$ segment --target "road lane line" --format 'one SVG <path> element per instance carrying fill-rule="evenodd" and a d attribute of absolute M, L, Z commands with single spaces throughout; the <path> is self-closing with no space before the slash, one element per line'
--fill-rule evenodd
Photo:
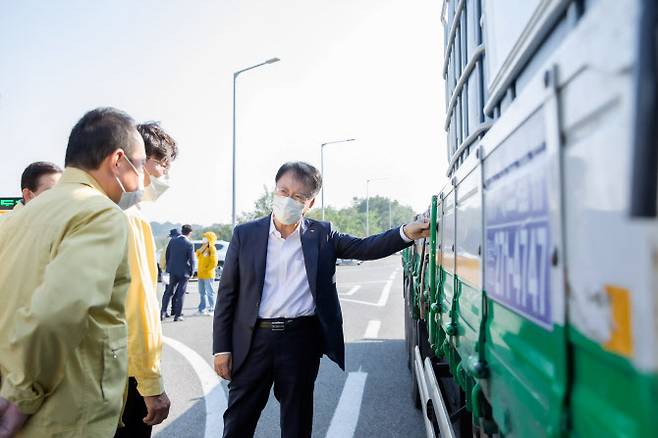
<path fill-rule="evenodd" d="M 349 373 L 345 382 L 338 404 L 331 421 L 326 437 L 329 438 L 353 438 L 357 426 L 360 413 L 364 390 L 367 377 L 367 373 L 359 371 Z"/>
<path fill-rule="evenodd" d="M 370 320 L 366 329 L 364 336 L 364 338 L 369 339 L 374 339 L 378 337 L 378 334 L 381 327 L 381 321 L 379 320 Z"/>
<path fill-rule="evenodd" d="M 379 307 L 384 307 L 387 303 L 390 296 L 391 289 L 395 278 L 400 268 L 399 267 L 394 271 L 392 272 L 389 278 L 382 291 L 382 294 L 378 303 Z"/>
<path fill-rule="evenodd" d="M 389 279 L 385 285 L 382 291 L 382 293 L 378 302 L 378 306 L 383 307 L 385 306 L 388 301 L 390 294 L 393 282 L 393 279 Z"/>
<path fill-rule="evenodd" d="M 340 301 L 343 302 L 347 302 L 365 305 L 377 307 L 381 307 L 378 303 L 374 303 L 365 301 L 348 298 L 344 298 L 340 297 Z"/>
<path fill-rule="evenodd" d="M 200 381 L 205 401 L 206 417 L 204 438 L 217 437 L 223 435 L 223 425 L 222 416 L 228 405 L 227 399 L 221 384 L 221 380 L 203 357 L 183 343 L 175 339 L 163 336 L 164 343 L 171 347 L 184 357 L 190 364 L 197 375 Z"/>
<path fill-rule="evenodd" d="M 358 300 L 350 298 L 341 298 L 347 294 L 339 294 L 341 301 L 354 303 L 372 306 L 379 307 L 385 307 L 389 299 L 393 282 L 399 270 L 399 268 L 392 273 L 384 286 L 378 302 L 374 303 L 366 301 Z"/>
<path fill-rule="evenodd" d="M 357 286 L 354 286 L 347 292 L 339 294 L 342 296 L 350 296 L 355 294 L 361 287 L 360 285 L 355 285 Z"/>
<path fill-rule="evenodd" d="M 341 286 L 351 286 L 356 285 L 371 284 L 384 283 L 388 280 L 382 279 L 378 279 L 380 280 L 372 280 L 353 282 L 339 282 Z"/>

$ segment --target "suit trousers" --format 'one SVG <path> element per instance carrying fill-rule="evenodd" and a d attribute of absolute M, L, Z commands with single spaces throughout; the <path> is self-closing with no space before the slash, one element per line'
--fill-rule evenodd
<path fill-rule="evenodd" d="M 282 332 L 267 328 L 255 328 L 249 353 L 245 361 L 233 376 L 229 386 L 229 394 L 228 407 L 224 414 L 224 438 L 236 438 L 253 437 L 261 413 L 267 403 L 272 385 L 274 385 L 274 394 L 280 405 L 280 415 L 281 437 L 286 438 L 311 438 L 313 414 L 313 393 L 322 353 L 322 337 L 317 317 L 306 317 L 303 324 L 293 324 Z"/>
<path fill-rule="evenodd" d="M 128 392 L 122 417 L 123 427 L 118 428 L 113 438 L 147 438 L 151 437 L 152 427 L 145 424 L 143 420 L 147 415 L 147 409 L 143 398 L 139 393 L 137 389 L 137 380 L 133 377 L 129 377 L 128 386 Z"/>
<path fill-rule="evenodd" d="M 181 316 L 183 307 L 185 294 L 189 278 L 184 276 L 180 276 L 170 275 L 170 281 L 165 290 L 162 302 L 161 314 L 165 314 L 171 298 L 172 300 L 172 310 L 175 317 Z"/>

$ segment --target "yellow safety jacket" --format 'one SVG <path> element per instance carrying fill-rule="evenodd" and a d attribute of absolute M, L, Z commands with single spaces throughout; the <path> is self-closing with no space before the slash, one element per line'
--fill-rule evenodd
<path fill-rule="evenodd" d="M 112 437 L 118 425 L 127 381 L 127 327 L 125 319 L 126 292 L 130 281 L 127 252 L 128 228 L 126 216 L 105 194 L 98 183 L 85 171 L 67 167 L 59 184 L 10 215 L 0 227 L 0 280 L 2 303 L 0 310 L 0 396 L 16 404 L 21 411 L 31 415 L 17 437 Z"/>
<path fill-rule="evenodd" d="M 142 396 L 152 396 L 159 395 L 164 392 L 164 388 L 160 366 L 160 361 L 162 349 L 162 333 L 159 304 L 157 297 L 157 273 L 155 240 L 149 223 L 144 219 L 138 206 L 126 210 L 130 227 L 128 249 L 131 279 L 126 301 L 126 318 L 128 322 L 128 375 L 137 379 L 137 389 Z"/>
<path fill-rule="evenodd" d="M 209 241 L 209 245 L 204 245 L 195 252 L 198 260 L 198 279 L 202 280 L 207 279 L 215 280 L 215 273 L 218 261 L 217 251 L 215 245 L 217 238 L 214 232 L 207 232 L 202 235 Z"/>

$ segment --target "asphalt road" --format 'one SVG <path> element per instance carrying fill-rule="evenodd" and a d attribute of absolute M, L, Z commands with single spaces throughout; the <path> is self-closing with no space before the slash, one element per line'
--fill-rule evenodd
<path fill-rule="evenodd" d="M 410 375 L 406 365 L 403 320 L 402 278 L 400 257 L 396 255 L 380 261 L 366 262 L 359 266 L 338 266 L 337 281 L 343 309 L 346 346 L 346 373 L 325 357 L 322 361 L 315 389 L 314 437 L 340 438 L 361 437 L 397 437 L 412 438 L 425 436 L 421 415 L 413 406 L 410 396 Z M 221 418 L 228 394 L 226 383 L 219 380 L 212 371 L 211 344 L 212 317 L 208 316 L 196 316 L 199 299 L 196 283 L 192 282 L 185 303 L 185 321 L 175 323 L 170 320 L 164 322 L 165 347 L 163 355 L 163 368 L 166 390 L 172 402 L 170 415 L 166 422 L 155 429 L 157 438 L 200 438 L 221 436 L 222 424 Z M 274 438 L 280 436 L 278 403 L 271 393 L 269 402 L 262 414 L 256 433 L 257 438 Z"/>

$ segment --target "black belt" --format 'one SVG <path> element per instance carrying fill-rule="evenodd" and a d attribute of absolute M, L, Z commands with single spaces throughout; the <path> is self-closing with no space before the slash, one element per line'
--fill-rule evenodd
<path fill-rule="evenodd" d="M 274 331 L 283 331 L 294 328 L 310 326 L 317 323 L 317 317 L 313 315 L 311 316 L 306 316 L 294 318 L 283 318 L 261 319 L 257 319 L 256 324 L 256 328 L 267 329 Z"/>

